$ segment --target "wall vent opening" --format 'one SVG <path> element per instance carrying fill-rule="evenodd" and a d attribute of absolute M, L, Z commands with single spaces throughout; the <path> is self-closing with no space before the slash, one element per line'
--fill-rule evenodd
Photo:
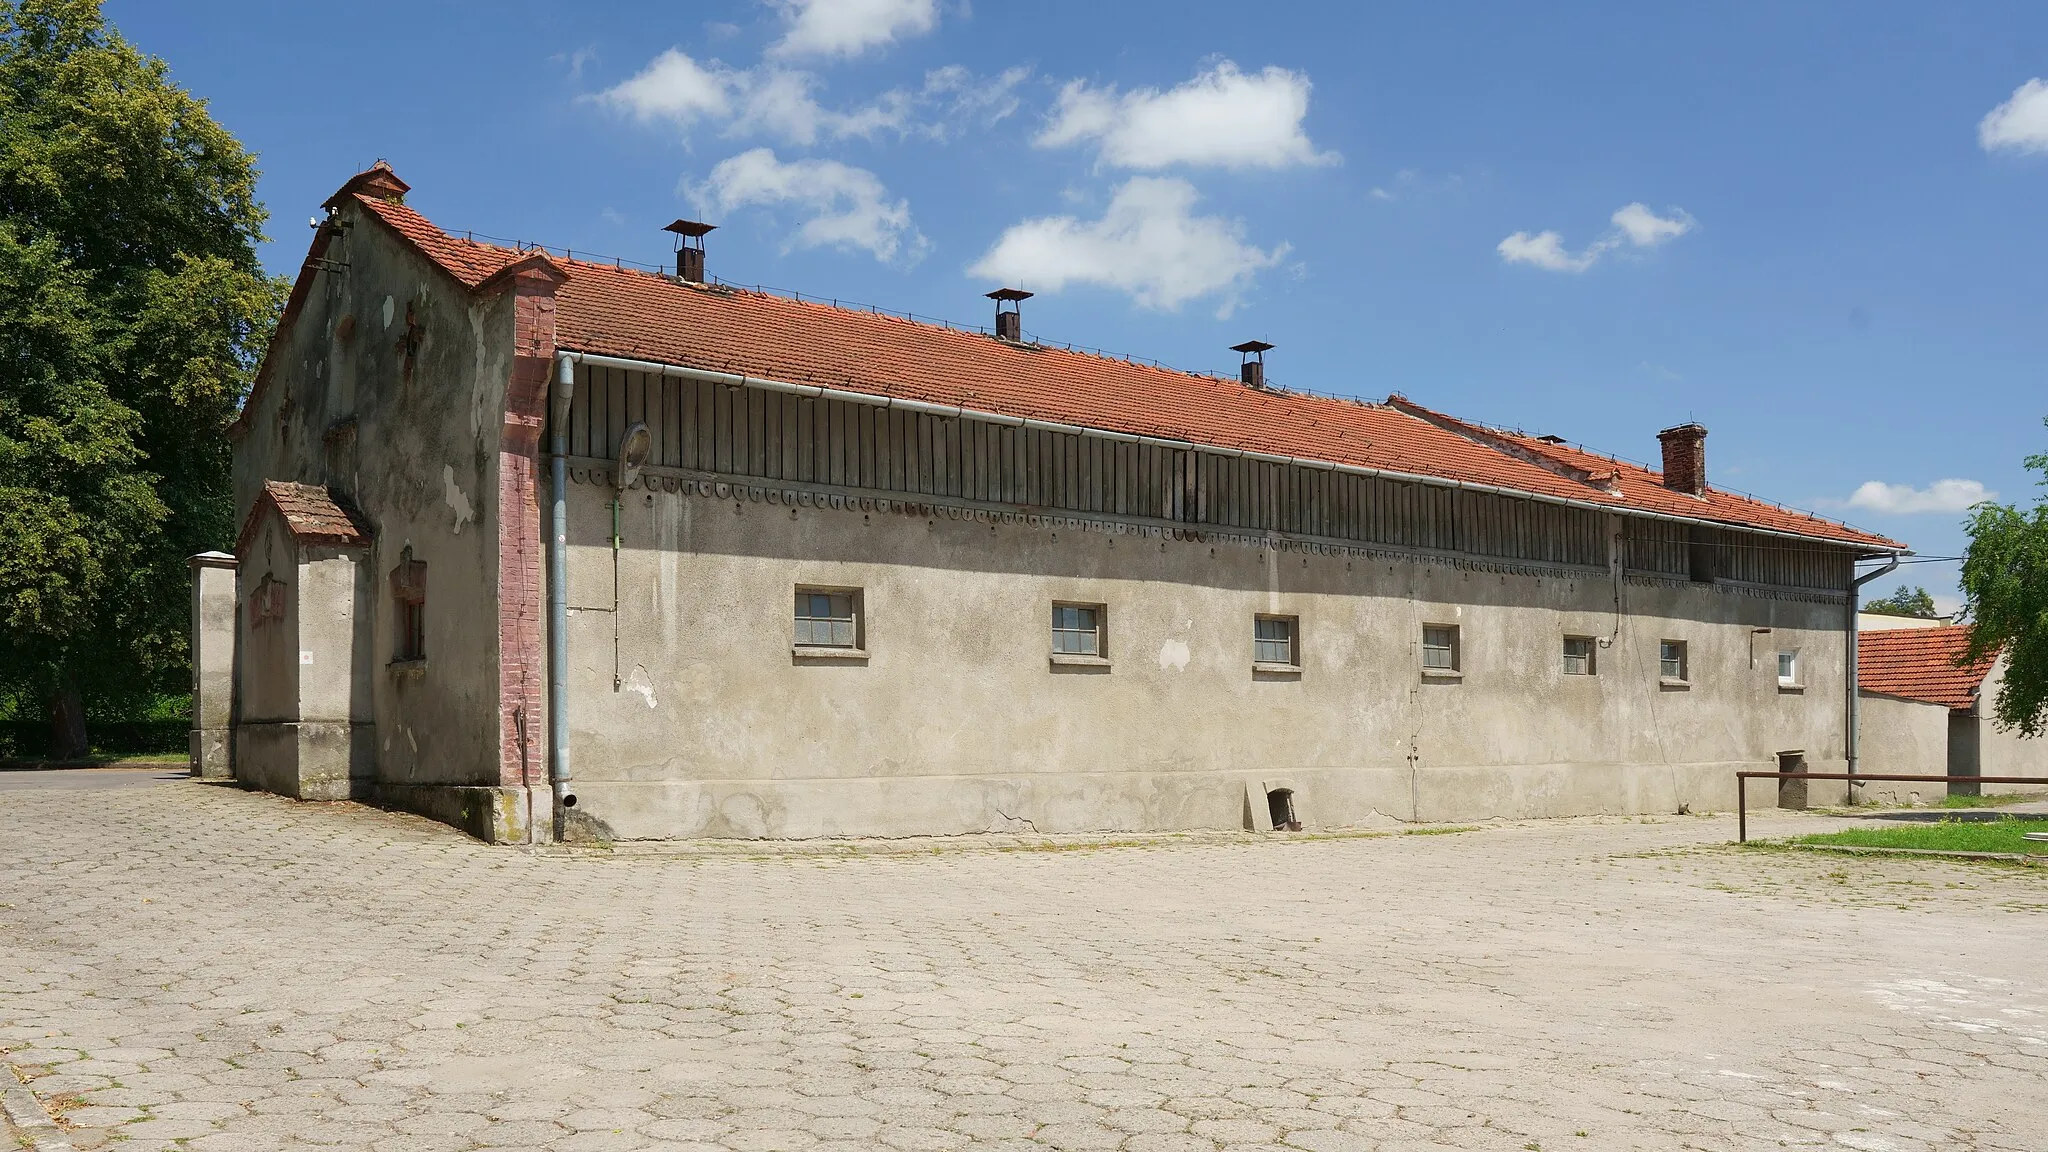
<path fill-rule="evenodd" d="M 1274 831 L 1300 831 L 1302 827 L 1297 815 L 1294 803 L 1294 795 L 1291 789 L 1281 788 L 1267 791 L 1267 795 L 1271 825 Z"/>
<path fill-rule="evenodd" d="M 1808 781 L 1803 779 L 1793 780 L 1780 779 L 1779 783 L 1778 808 L 1803 810 L 1808 807 Z M 1779 752 L 1778 757 L 1778 772 L 1806 772 L 1807 768 L 1803 751 Z"/>

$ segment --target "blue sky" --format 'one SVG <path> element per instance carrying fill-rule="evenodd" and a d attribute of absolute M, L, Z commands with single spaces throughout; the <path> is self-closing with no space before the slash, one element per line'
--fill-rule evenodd
<path fill-rule="evenodd" d="M 414 187 L 410 202 L 442 226 L 654 262 L 669 251 L 660 225 L 681 214 L 713 219 L 712 274 L 972 323 L 987 323 L 981 292 L 1008 282 L 1040 293 L 1024 306 L 1027 333 L 1201 369 L 1232 369 L 1238 340 L 1272 340 L 1269 376 L 1280 384 L 1378 399 L 1394 391 L 1463 416 L 1565 437 L 1630 459 L 1654 460 L 1658 428 L 1692 418 L 1709 426 L 1709 479 L 1895 535 L 1929 557 L 1961 550 L 1960 509 L 1980 490 L 2027 502 L 2039 492 L 2020 459 L 2048 447 L 2048 5 L 1410 5 L 811 0 L 585 5 L 534 2 L 352 3 L 343 10 L 262 2 L 108 0 L 108 15 L 261 156 L 275 272 L 295 272 L 309 215 L 346 176 L 382 156 Z M 1909 575 L 1952 601 L 1953 565 L 1928 564 Z"/>

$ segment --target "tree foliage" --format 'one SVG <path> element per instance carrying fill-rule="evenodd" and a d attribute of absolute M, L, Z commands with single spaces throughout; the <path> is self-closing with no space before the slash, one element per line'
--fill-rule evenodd
<path fill-rule="evenodd" d="M 1932 596 L 1925 588 L 1916 586 L 1909 591 L 1902 583 L 1890 596 L 1867 602 L 1860 607 L 1861 612 L 1893 616 L 1921 618 L 1935 618 L 1937 614 Z"/>
<path fill-rule="evenodd" d="M 1998 651 L 2008 662 L 1994 708 L 1997 723 L 2033 738 L 2048 728 L 2048 499 L 2040 499 L 2029 509 L 1991 503 L 1977 505 L 1966 524 L 1970 542 L 1962 568 L 1962 584 L 1971 628 L 1969 658 L 1975 660 Z M 2048 485 L 2048 453 L 2027 457 L 2026 466 L 2043 474 L 2042 484 Z"/>
<path fill-rule="evenodd" d="M 256 201 L 254 159 L 195 98 L 171 82 L 164 62 L 139 53 L 106 24 L 95 0 L 0 0 L 0 691 L 51 707 L 61 754 L 79 754 L 85 705 L 113 708 L 183 680 L 189 599 L 186 556 L 233 543 L 227 426 L 245 392 L 282 304 L 284 285 L 262 274 L 255 251 L 265 214 Z"/>

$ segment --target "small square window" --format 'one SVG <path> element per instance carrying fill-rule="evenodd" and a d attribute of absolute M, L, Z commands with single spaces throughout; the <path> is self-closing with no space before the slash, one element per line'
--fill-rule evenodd
<path fill-rule="evenodd" d="M 1777 653 L 1777 675 L 1778 683 L 1783 686 L 1795 686 L 1800 683 L 1799 652 L 1795 650 L 1782 650 Z"/>
<path fill-rule="evenodd" d="M 859 642 L 858 593 L 853 590 L 799 589 L 795 593 L 794 642 L 797 647 L 856 649 Z"/>
<path fill-rule="evenodd" d="M 1296 647 L 1297 618 L 1289 616 L 1258 615 L 1254 622 L 1254 661 L 1259 664 L 1280 665 L 1294 665 L 1298 663 Z"/>
<path fill-rule="evenodd" d="M 1660 677 L 1666 680 L 1677 681 L 1686 681 L 1689 677 L 1689 673 L 1686 641 L 1664 640 L 1660 642 Z"/>
<path fill-rule="evenodd" d="M 1455 626 L 1429 625 L 1423 628 L 1422 667 L 1430 671 L 1456 671 L 1460 669 L 1459 629 Z"/>
<path fill-rule="evenodd" d="M 1103 656 L 1102 629 L 1105 613 L 1102 605 L 1055 604 L 1052 608 L 1052 653 L 1057 656 Z"/>
<path fill-rule="evenodd" d="M 1565 637 L 1563 641 L 1563 670 L 1566 675 L 1590 676 L 1596 674 L 1595 651 L 1595 641 L 1589 637 Z"/>

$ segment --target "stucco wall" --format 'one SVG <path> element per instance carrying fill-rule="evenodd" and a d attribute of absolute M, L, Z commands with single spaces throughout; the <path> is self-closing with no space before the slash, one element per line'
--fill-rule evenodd
<path fill-rule="evenodd" d="M 238 567 L 240 658 L 239 721 L 245 724 L 298 719 L 299 688 L 297 587 L 300 579 L 298 547 L 273 508 L 263 513 L 253 534 L 244 542 Z M 268 580 L 282 585 L 283 618 L 257 619 L 252 611 L 251 599 Z"/>
<path fill-rule="evenodd" d="M 1913 774 L 1942 775 L 1949 774 L 1950 710 L 1942 705 L 1907 700 L 1866 692 L 1860 693 L 1860 725 L 1859 772 L 1874 774 Z M 1900 782 L 1874 782 L 1863 786 L 1864 798 L 1874 801 L 1930 800 L 1946 794 L 1944 785 Z"/>
<path fill-rule="evenodd" d="M 1980 688 L 1978 710 L 1983 715 L 1977 722 L 1980 770 L 1982 775 L 2038 777 L 2048 786 L 2048 739 L 2022 737 L 2017 730 L 2002 730 L 1990 717 L 1996 696 L 2002 686 L 2007 660 L 2001 655 Z M 1985 793 L 2001 793 L 2034 790 L 2032 785 L 1987 785 L 1982 786 Z"/>
<path fill-rule="evenodd" d="M 608 486 L 571 484 L 571 719 L 579 810 L 617 837 L 891 835 L 1031 827 L 1043 831 L 1241 826 L 1268 787 L 1290 787 L 1308 827 L 1356 826 L 1381 817 L 1428 820 L 1732 807 L 1734 770 L 1775 766 L 1775 752 L 1799 748 L 1817 771 L 1841 766 L 1843 606 L 1672 583 L 1626 582 L 1618 632 L 1614 582 L 1604 569 L 1528 574 L 1394 557 L 1286 551 L 1018 523 L 783 506 L 635 489 L 624 496 L 615 618 Z M 807 660 L 792 654 L 792 593 L 799 583 L 863 589 L 868 659 Z M 1050 604 L 1056 599 L 1107 604 L 1110 668 L 1055 667 L 1048 661 Z M 1299 676 L 1258 675 L 1251 666 L 1252 617 L 1261 611 L 1299 615 L 1304 665 Z M 1461 679 L 1424 680 L 1418 649 L 1423 623 L 1458 624 L 1464 641 Z M 1563 676 L 1560 643 L 1564 635 L 1614 636 L 1593 677 Z M 1690 643 L 1691 687 L 1659 684 L 1658 640 Z M 1803 650 L 1803 692 L 1779 689 L 1774 654 L 1780 646 Z"/>
<path fill-rule="evenodd" d="M 505 294 L 474 296 L 420 256 L 351 201 L 341 210 L 348 237 L 330 247 L 328 257 L 348 267 L 319 272 L 301 311 L 278 337 L 269 378 L 235 447 L 237 509 L 245 516 L 265 478 L 328 484 L 352 500 L 374 530 L 375 540 L 362 579 L 365 612 L 356 637 L 371 649 L 357 673 L 333 680 L 331 710 L 375 721 L 375 776 L 389 783 L 495 784 L 497 780 L 497 467 L 505 388 L 512 352 L 512 306 Z M 391 668 L 396 629 L 387 577 L 406 548 L 427 565 L 426 666 Z M 266 690 L 245 678 L 244 694 Z"/>
<path fill-rule="evenodd" d="M 189 762 L 192 775 L 215 779 L 231 777 L 231 759 L 236 633 L 239 614 L 236 587 L 235 558 L 224 553 L 209 552 L 190 558 L 189 567 L 192 575 L 191 620 L 192 726 L 189 743 Z"/>

